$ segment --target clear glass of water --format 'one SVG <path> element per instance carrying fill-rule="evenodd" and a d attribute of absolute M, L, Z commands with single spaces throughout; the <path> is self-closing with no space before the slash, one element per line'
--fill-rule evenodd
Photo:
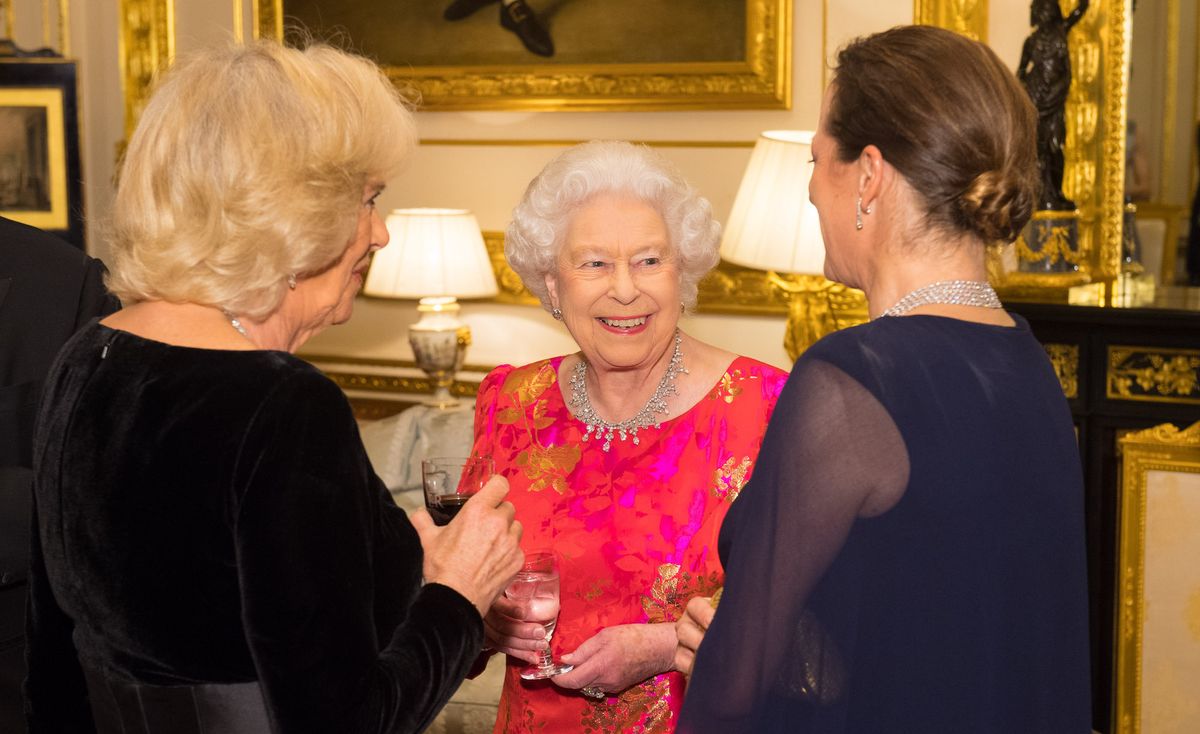
<path fill-rule="evenodd" d="M 558 562 L 554 553 L 549 551 L 536 551 L 527 554 L 524 566 L 507 586 L 504 593 L 507 598 L 522 605 L 525 611 L 523 621 L 540 623 L 545 631 L 545 640 L 549 643 L 557 623 L 560 607 Z M 569 672 L 574 666 L 554 661 L 551 650 L 541 651 L 538 664 L 524 668 L 520 674 L 523 679 L 530 680 L 543 679 Z"/>

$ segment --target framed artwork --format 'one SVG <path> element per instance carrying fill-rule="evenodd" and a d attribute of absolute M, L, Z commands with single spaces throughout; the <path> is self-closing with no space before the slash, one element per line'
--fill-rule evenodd
<path fill-rule="evenodd" d="M 1119 439 L 1123 456 L 1119 545 L 1114 734 L 1156 734 L 1200 731 L 1200 706 L 1194 693 L 1200 688 L 1200 566 L 1195 562 L 1200 553 L 1200 462 L 1200 422 L 1181 431 L 1169 423 L 1134 433 Z"/>
<path fill-rule="evenodd" d="M 0 215 L 50 232 L 83 249 L 82 179 L 81 175 L 75 62 L 57 58 L 0 58 Z"/>
<path fill-rule="evenodd" d="M 255 0 L 255 33 L 260 37 L 284 38 L 286 28 L 297 26 L 319 38 L 347 39 L 357 51 L 378 61 L 398 86 L 416 91 L 425 110 L 588 110 L 785 109 L 791 106 L 791 0 L 661 0 L 651 3 L 641 0 Z"/>

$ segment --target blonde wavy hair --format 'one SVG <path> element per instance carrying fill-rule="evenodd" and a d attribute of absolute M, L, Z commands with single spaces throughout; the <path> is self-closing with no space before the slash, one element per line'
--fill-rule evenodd
<path fill-rule="evenodd" d="M 127 304 L 151 299 L 212 305 L 253 319 L 273 313 L 284 295 L 288 275 L 319 272 L 340 258 L 356 228 L 364 185 L 393 178 L 416 144 L 415 124 L 408 106 L 377 66 L 367 60 L 321 44 L 299 49 L 264 41 L 206 50 L 179 61 L 158 84 L 131 139 L 124 158 L 109 233 L 113 257 L 108 287 Z"/>

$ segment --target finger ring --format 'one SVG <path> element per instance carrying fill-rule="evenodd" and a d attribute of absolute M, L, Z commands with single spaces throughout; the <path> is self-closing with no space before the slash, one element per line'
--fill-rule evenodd
<path fill-rule="evenodd" d="M 607 694 L 599 688 L 594 686 L 588 686 L 581 689 L 581 693 L 586 696 L 595 699 L 602 700 L 606 698 Z"/>

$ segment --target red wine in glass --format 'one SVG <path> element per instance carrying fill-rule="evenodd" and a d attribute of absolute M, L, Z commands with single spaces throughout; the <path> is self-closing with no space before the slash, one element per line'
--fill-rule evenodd
<path fill-rule="evenodd" d="M 422 477 L 426 507 L 435 523 L 440 526 L 448 525 L 471 496 L 478 492 L 494 472 L 494 463 L 489 456 L 470 457 L 437 457 L 422 461 Z"/>

